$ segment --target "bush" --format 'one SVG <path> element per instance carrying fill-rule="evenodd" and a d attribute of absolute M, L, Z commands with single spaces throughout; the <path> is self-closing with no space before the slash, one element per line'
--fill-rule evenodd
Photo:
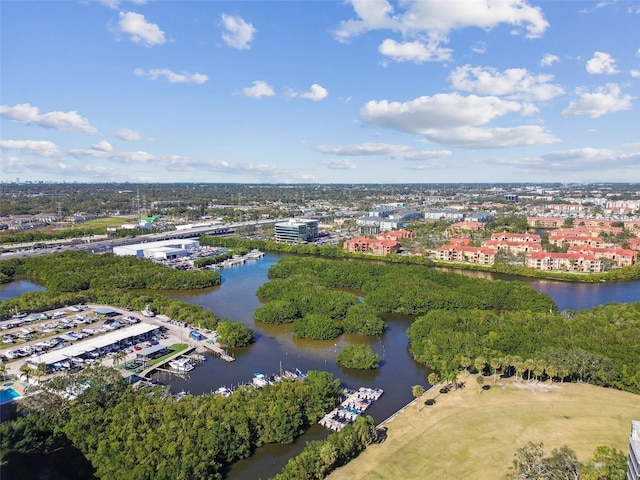
<path fill-rule="evenodd" d="M 341 329 L 330 317 L 318 314 L 309 314 L 301 319 L 294 321 L 293 330 L 296 336 L 300 338 L 304 338 L 316 340 L 326 340 L 336 338 L 341 335 Z"/>
<path fill-rule="evenodd" d="M 337 356 L 337 362 L 341 367 L 360 369 L 374 369 L 378 368 L 381 359 L 380 355 L 374 353 L 368 345 L 359 344 L 357 345 L 350 345 L 344 348 Z"/>

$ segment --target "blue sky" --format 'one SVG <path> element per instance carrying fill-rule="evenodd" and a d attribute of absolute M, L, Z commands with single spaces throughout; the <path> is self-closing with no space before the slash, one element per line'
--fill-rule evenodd
<path fill-rule="evenodd" d="M 259 1 L 1 1 L 0 173 L 2 181 L 319 183 L 486 182 L 640 182 L 640 2 L 610 1 L 443 0 Z"/>

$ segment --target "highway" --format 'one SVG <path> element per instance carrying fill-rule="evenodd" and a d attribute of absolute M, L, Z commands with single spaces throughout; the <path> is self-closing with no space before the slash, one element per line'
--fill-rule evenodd
<path fill-rule="evenodd" d="M 117 246 L 159 241 L 180 238 L 192 238 L 211 233 L 220 235 L 219 231 L 226 228 L 228 234 L 232 233 L 238 228 L 248 226 L 259 226 L 277 223 L 287 219 L 269 219 L 265 220 L 239 222 L 230 224 L 206 226 L 181 230 L 175 230 L 117 238 L 93 241 L 82 243 L 63 245 L 53 247 L 47 246 L 39 248 L 20 248 L 21 251 L 11 251 L 3 252 L 0 256 L 0 260 L 45 255 L 62 251 L 71 250 L 81 250 L 93 252 L 99 252 Z M 38 244 L 56 243 L 55 240 L 33 242 L 33 245 Z M 10 249 L 16 246 L 7 244 L 0 247 L 4 249 Z"/>

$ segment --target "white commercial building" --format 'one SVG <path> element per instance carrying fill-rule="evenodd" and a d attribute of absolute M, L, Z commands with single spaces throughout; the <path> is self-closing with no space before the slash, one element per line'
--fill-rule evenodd
<path fill-rule="evenodd" d="M 173 259 L 181 257 L 189 256 L 190 251 L 199 247 L 199 241 L 191 239 L 172 239 L 161 241 L 119 246 L 113 247 L 113 254 L 123 256 L 135 256 L 140 258 L 163 259 Z"/>

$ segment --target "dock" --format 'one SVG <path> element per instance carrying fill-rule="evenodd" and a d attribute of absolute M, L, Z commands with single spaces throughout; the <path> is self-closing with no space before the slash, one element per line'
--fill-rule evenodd
<path fill-rule="evenodd" d="M 192 353 L 195 349 L 195 347 L 190 347 L 185 350 L 178 352 L 162 360 L 162 361 L 144 369 L 138 376 L 143 378 L 147 378 L 154 370 L 170 371 L 162 368 L 165 364 L 174 359 L 178 357 Z M 172 369 L 170 372 L 175 373 Z"/>
<path fill-rule="evenodd" d="M 348 424 L 353 422 L 370 406 L 372 402 L 377 401 L 383 393 L 383 389 L 373 388 L 360 387 L 357 391 L 349 391 L 345 390 L 346 397 L 339 406 L 324 416 L 318 423 L 328 429 L 335 432 L 342 430 Z"/>
<path fill-rule="evenodd" d="M 214 343 L 209 343 L 208 341 L 200 343 L 200 344 L 209 350 L 215 353 L 222 359 L 228 362 L 232 362 L 235 361 L 235 358 L 227 354 L 225 350 L 218 344 Z"/>

